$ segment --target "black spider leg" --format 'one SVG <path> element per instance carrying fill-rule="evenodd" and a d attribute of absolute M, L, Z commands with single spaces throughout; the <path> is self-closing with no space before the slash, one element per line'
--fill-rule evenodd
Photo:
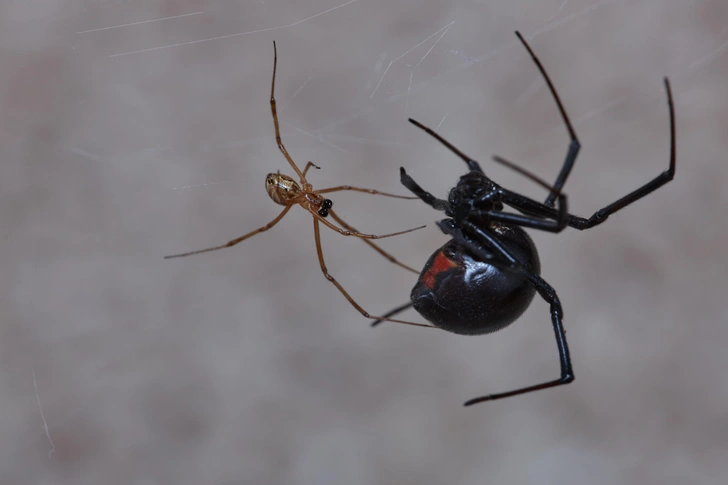
<path fill-rule="evenodd" d="M 403 186 L 404 186 L 424 202 L 432 207 L 436 210 L 443 211 L 450 209 L 450 205 L 448 201 L 436 198 L 435 196 L 421 188 L 406 172 L 404 168 L 400 166 L 400 179 Z M 480 168 L 476 161 L 474 162 L 479 170 Z M 418 123 L 413 120 L 409 120 L 414 123 Z"/>
<path fill-rule="evenodd" d="M 480 165 L 476 160 L 472 159 L 465 154 L 433 130 L 430 128 L 411 118 L 407 120 L 433 137 L 462 159 L 468 166 L 471 171 L 476 171 L 482 173 L 484 173 Z"/>
<path fill-rule="evenodd" d="M 436 223 L 444 233 L 451 235 L 456 242 L 484 260 L 493 257 L 492 250 L 503 258 L 503 264 L 518 269 L 533 286 L 539 294 L 550 306 L 550 313 L 559 355 L 561 376 L 557 379 L 526 387 L 502 393 L 486 395 L 469 400 L 463 404 L 468 406 L 487 401 L 505 398 L 571 383 L 575 379 L 562 321 L 563 317 L 563 310 L 559 299 L 554 289 L 538 275 L 525 269 L 498 241 L 496 236 L 490 233 L 489 229 L 482 229 L 467 221 L 461 221 L 460 225 L 477 238 L 477 243 L 466 236 L 460 228 L 456 226 L 452 220 L 448 219 Z"/>
<path fill-rule="evenodd" d="M 435 196 L 421 188 L 406 172 L 401 166 L 400 173 L 401 183 L 414 194 L 420 198 L 424 202 L 439 211 L 447 211 L 450 207 L 449 202 L 445 200 L 436 198 Z M 386 313 L 382 318 L 389 318 L 406 310 L 413 306 L 413 303 L 410 301 Z M 370 325 L 374 328 L 385 320 L 376 320 Z M 470 170 L 475 170 L 482 171 L 477 163 L 473 161 L 476 167 Z"/>
<path fill-rule="evenodd" d="M 588 229 L 603 223 L 609 216 L 653 192 L 673 179 L 676 171 L 676 135 L 674 105 L 669 79 L 665 76 L 664 81 L 667 97 L 670 121 L 670 155 L 669 168 L 647 183 L 612 203 L 597 211 L 589 218 L 568 214 L 567 219 L 567 225 L 580 230 Z M 522 195 L 501 189 L 508 193 L 509 205 L 526 214 L 538 217 L 555 219 L 559 217 L 559 211 L 553 208 Z"/>
<path fill-rule="evenodd" d="M 555 193 L 553 192 L 549 194 L 544 203 L 548 207 L 553 207 L 558 193 L 562 190 L 568 176 L 569 176 L 581 147 L 580 143 L 573 127 L 558 94 L 542 64 L 529 45 L 518 31 L 514 32 L 527 50 L 545 80 L 561 114 L 571 139 L 565 160 L 554 184 Z"/>
<path fill-rule="evenodd" d="M 381 317 L 385 318 L 389 318 L 402 312 L 412 307 L 413 303 L 410 301 L 386 313 Z M 385 321 L 380 319 L 375 321 L 371 325 L 371 327 L 374 327 Z"/>

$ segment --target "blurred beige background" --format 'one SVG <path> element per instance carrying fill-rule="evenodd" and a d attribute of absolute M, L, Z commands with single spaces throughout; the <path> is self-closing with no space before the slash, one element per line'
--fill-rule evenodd
<path fill-rule="evenodd" d="M 0 482 L 4 484 L 347 484 L 718 484 L 728 476 L 728 310 L 728 218 L 728 4 L 721 0 L 494 0 L 490 1 L 336 0 L 274 1 L 68 0 L 53 2 L 5 1 L 0 8 L 0 166 L 2 238 L 0 312 Z M 553 181 L 569 143 L 562 121 L 538 71 L 512 32 L 522 30 L 550 73 L 584 145 L 567 189 L 571 211 L 585 216 L 639 186 L 667 167 L 670 134 L 662 75 L 672 78 L 677 112 L 678 172 L 675 181 L 589 232 L 532 233 L 542 253 L 543 275 L 561 295 L 577 381 L 571 386 L 469 408 L 460 406 L 468 398 L 540 382 L 558 376 L 558 360 L 546 303 L 537 299 L 516 325 L 477 339 L 388 324 L 374 330 L 321 275 L 315 253 L 310 216 L 297 207 L 274 229 L 235 248 L 179 260 L 162 260 L 164 255 L 217 245 L 266 223 L 279 212 L 262 189 L 266 172 L 291 171 L 275 145 L 268 103 L 274 39 L 280 52 L 277 91 L 284 142 L 301 167 L 310 159 L 322 167 L 309 178 L 319 188 L 346 183 L 402 193 L 397 170 L 404 165 L 425 188 L 442 197 L 464 171 L 463 163 L 407 122 L 408 115 L 434 127 L 482 164 L 503 185 L 541 199 L 539 187 L 487 161 L 492 153 L 502 155 Z M 428 229 L 382 242 L 383 247 L 417 268 L 447 239 L 433 225 L 440 215 L 421 203 L 344 192 L 333 197 L 339 213 L 363 232 L 384 233 L 428 223 Z M 415 277 L 387 262 L 360 242 L 325 231 L 323 243 L 329 269 L 368 311 L 379 314 L 406 301 Z"/>

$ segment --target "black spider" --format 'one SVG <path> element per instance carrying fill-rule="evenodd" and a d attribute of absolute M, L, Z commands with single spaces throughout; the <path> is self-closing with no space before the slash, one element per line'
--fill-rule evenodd
<path fill-rule="evenodd" d="M 554 185 L 550 187 L 526 171 L 499 157 L 493 157 L 495 161 L 507 165 L 551 190 L 543 204 L 499 186 L 485 175 L 478 162 L 470 158 L 429 128 L 412 119 L 408 120 L 435 138 L 466 162 L 470 171 L 461 177 L 456 187 L 451 190 L 447 200 L 438 199 L 423 189 L 401 168 L 401 183 L 434 209 L 444 211 L 448 218 L 438 222 L 438 227 L 453 238 L 433 254 L 425 265 L 411 294 L 410 302 L 387 313 L 386 318 L 412 307 L 436 327 L 458 334 L 475 335 L 496 331 L 512 323 L 526 310 L 536 292 L 548 303 L 560 358 L 561 374 L 558 379 L 511 391 L 474 398 L 466 402 L 466 406 L 485 401 L 499 399 L 570 383 L 574 378 L 568 347 L 562 322 L 563 310 L 556 292 L 540 275 L 540 263 L 536 248 L 531 239 L 522 228 L 529 228 L 558 233 L 568 226 L 581 230 L 588 229 L 602 223 L 612 214 L 652 192 L 673 179 L 676 165 L 674 107 L 668 78 L 664 79 L 670 117 L 671 146 L 669 168 L 651 181 L 586 218 L 567 213 L 566 197 L 561 191 L 579 152 L 580 144 L 556 91 L 542 65 L 520 33 L 516 32 L 546 81 L 559 109 L 571 139 L 565 160 Z M 502 212 L 506 206 L 518 212 Z"/>

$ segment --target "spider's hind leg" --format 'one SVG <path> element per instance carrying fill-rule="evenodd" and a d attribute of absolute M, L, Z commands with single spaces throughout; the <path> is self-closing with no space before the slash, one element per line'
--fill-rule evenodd
<path fill-rule="evenodd" d="M 509 270 L 522 273 L 539 294 L 550 306 L 550 313 L 559 356 L 561 373 L 560 378 L 534 385 L 506 392 L 481 396 L 468 401 L 463 405 L 468 406 L 481 402 L 505 398 L 571 383 L 574 379 L 574 375 L 562 320 L 563 316 L 563 310 L 559 299 L 554 289 L 538 275 L 524 268 L 508 250 L 500 244 L 493 235 L 467 222 L 464 226 L 468 231 L 468 238 L 460 228 L 446 224 L 437 224 L 445 233 L 452 236 L 455 241 L 475 254 L 487 259 L 493 253 L 498 255 L 506 262 L 511 265 Z"/>

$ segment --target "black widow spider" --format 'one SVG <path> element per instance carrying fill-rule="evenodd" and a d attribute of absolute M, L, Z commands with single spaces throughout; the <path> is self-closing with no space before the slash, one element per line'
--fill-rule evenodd
<path fill-rule="evenodd" d="M 447 331 L 464 335 L 486 334 L 504 328 L 518 318 L 528 307 L 536 292 L 550 305 L 551 318 L 559 354 L 561 374 L 558 379 L 511 391 L 474 398 L 466 402 L 465 406 L 567 384 L 575 380 L 562 321 L 563 310 L 556 292 L 540 275 L 540 263 L 535 244 L 522 228 L 529 228 L 558 233 L 568 226 L 581 230 L 592 228 L 602 223 L 612 214 L 647 195 L 673 179 L 676 163 L 674 108 L 669 80 L 664 78 L 669 111 L 671 144 L 669 168 L 643 186 L 585 218 L 568 213 L 565 195 L 561 191 L 579 152 L 580 144 L 558 95 L 541 63 L 520 33 L 516 33 L 544 78 L 559 109 L 571 139 L 565 161 L 552 188 L 526 171 L 496 155 L 493 159 L 518 171 L 551 190 L 545 201 L 541 203 L 499 186 L 485 175 L 479 164 L 432 130 L 413 119 L 408 120 L 429 134 L 466 162 L 470 171 L 461 177 L 458 183 L 450 192 L 447 200 L 439 199 L 423 189 L 401 168 L 401 183 L 429 206 L 446 214 L 448 218 L 437 222 L 438 227 L 453 238 L 434 253 L 426 263 L 411 293 L 410 302 L 387 313 L 384 317 L 388 318 L 412 307 L 433 325 Z M 520 213 L 501 212 L 507 205 Z"/>

